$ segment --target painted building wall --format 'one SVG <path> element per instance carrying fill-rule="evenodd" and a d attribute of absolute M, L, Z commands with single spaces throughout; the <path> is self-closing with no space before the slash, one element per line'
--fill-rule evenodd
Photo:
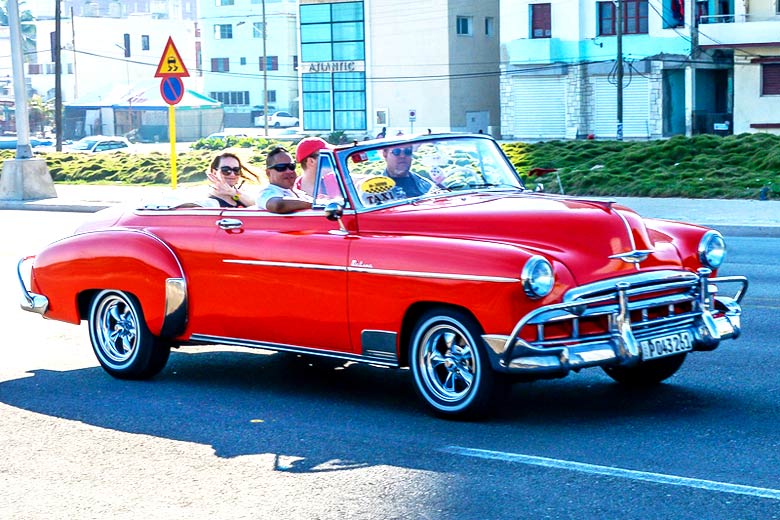
<path fill-rule="evenodd" d="M 225 125 L 244 127 L 264 125 L 259 115 L 264 105 L 264 80 L 269 92 L 269 114 L 280 109 L 298 115 L 297 30 L 297 2 L 293 0 L 265 0 L 266 36 L 266 56 L 273 62 L 264 72 L 261 68 L 263 49 L 262 27 L 263 21 L 261 0 L 236 1 L 233 5 L 221 5 L 213 0 L 200 0 L 198 7 L 202 46 L 203 92 L 207 95 L 225 101 L 212 93 L 241 93 L 239 103 L 225 103 Z M 223 59 L 228 61 L 230 70 L 222 72 L 212 70 L 212 59 Z M 229 26 L 232 38 L 222 38 L 217 26 Z M 244 92 L 248 93 L 248 99 L 244 99 Z"/>

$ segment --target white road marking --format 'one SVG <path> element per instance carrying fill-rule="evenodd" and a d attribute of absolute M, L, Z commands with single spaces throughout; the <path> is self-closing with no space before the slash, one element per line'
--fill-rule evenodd
<path fill-rule="evenodd" d="M 780 500 L 780 490 L 776 489 L 764 488 L 670 475 L 632 470 L 542 457 L 495 451 L 452 446 L 448 446 L 439 451 L 465 456 L 567 470 L 599 475 L 618 477 L 651 482 L 741 495 Z"/>

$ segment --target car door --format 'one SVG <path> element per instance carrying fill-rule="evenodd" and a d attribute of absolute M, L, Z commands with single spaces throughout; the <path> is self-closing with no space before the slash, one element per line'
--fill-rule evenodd
<path fill-rule="evenodd" d="M 239 338 L 262 343 L 345 352 L 351 352 L 347 321 L 346 268 L 350 236 L 339 232 L 339 225 L 326 219 L 321 209 L 308 210 L 286 215 L 253 209 L 225 209 L 217 223 L 213 254 L 216 262 L 211 285 L 222 288 L 212 297 L 220 303 L 214 305 L 224 320 L 207 320 L 194 332 L 224 338 Z"/>

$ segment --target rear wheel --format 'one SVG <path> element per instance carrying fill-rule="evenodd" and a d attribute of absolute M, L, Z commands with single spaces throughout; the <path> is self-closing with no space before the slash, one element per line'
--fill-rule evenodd
<path fill-rule="evenodd" d="M 424 314 L 419 320 L 412 335 L 410 353 L 410 364 L 417 392 L 436 414 L 446 417 L 459 418 L 479 418 L 490 412 L 496 403 L 496 398 L 508 385 L 502 375 L 493 371 L 486 353 L 480 327 L 474 319 L 461 311 L 446 309 L 435 309 Z"/>
<path fill-rule="evenodd" d="M 170 345 L 161 342 L 151 334 L 145 322 L 142 309 L 136 297 L 123 291 L 105 290 L 95 296 L 91 304 L 89 314 L 89 333 L 93 349 L 102 367 L 114 377 L 125 379 L 147 379 L 159 373 L 167 362 L 170 352 Z"/>
<path fill-rule="evenodd" d="M 631 367 L 623 367 L 619 366 L 605 367 L 603 369 L 613 380 L 624 385 L 638 387 L 655 385 L 667 379 L 673 375 L 679 370 L 686 358 L 686 353 L 676 355 L 643 362 Z"/>

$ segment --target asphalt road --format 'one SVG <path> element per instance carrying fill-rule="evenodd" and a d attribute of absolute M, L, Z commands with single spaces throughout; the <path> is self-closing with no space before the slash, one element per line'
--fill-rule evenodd
<path fill-rule="evenodd" d="M 52 322 L 19 310 L 15 266 L 19 257 L 72 230 L 88 214 L 0 211 L 4 240 L 0 247 L 0 311 L 2 318 L 0 353 L 0 518 L 115 518 L 496 519 L 503 518 L 780 519 L 780 380 L 775 369 L 780 363 L 776 319 L 780 305 L 777 259 L 780 240 L 728 237 L 731 248 L 724 274 L 747 274 L 752 282 L 745 301 L 744 335 L 713 352 L 692 354 L 681 371 L 667 383 L 649 391 L 626 391 L 595 369 L 565 379 L 516 386 L 495 419 L 480 423 L 449 422 L 430 417 L 415 397 L 408 372 L 303 359 L 288 355 L 238 349 L 196 348 L 174 352 L 161 376 L 150 382 L 114 381 L 99 368 L 90 348 L 85 327 Z"/>

